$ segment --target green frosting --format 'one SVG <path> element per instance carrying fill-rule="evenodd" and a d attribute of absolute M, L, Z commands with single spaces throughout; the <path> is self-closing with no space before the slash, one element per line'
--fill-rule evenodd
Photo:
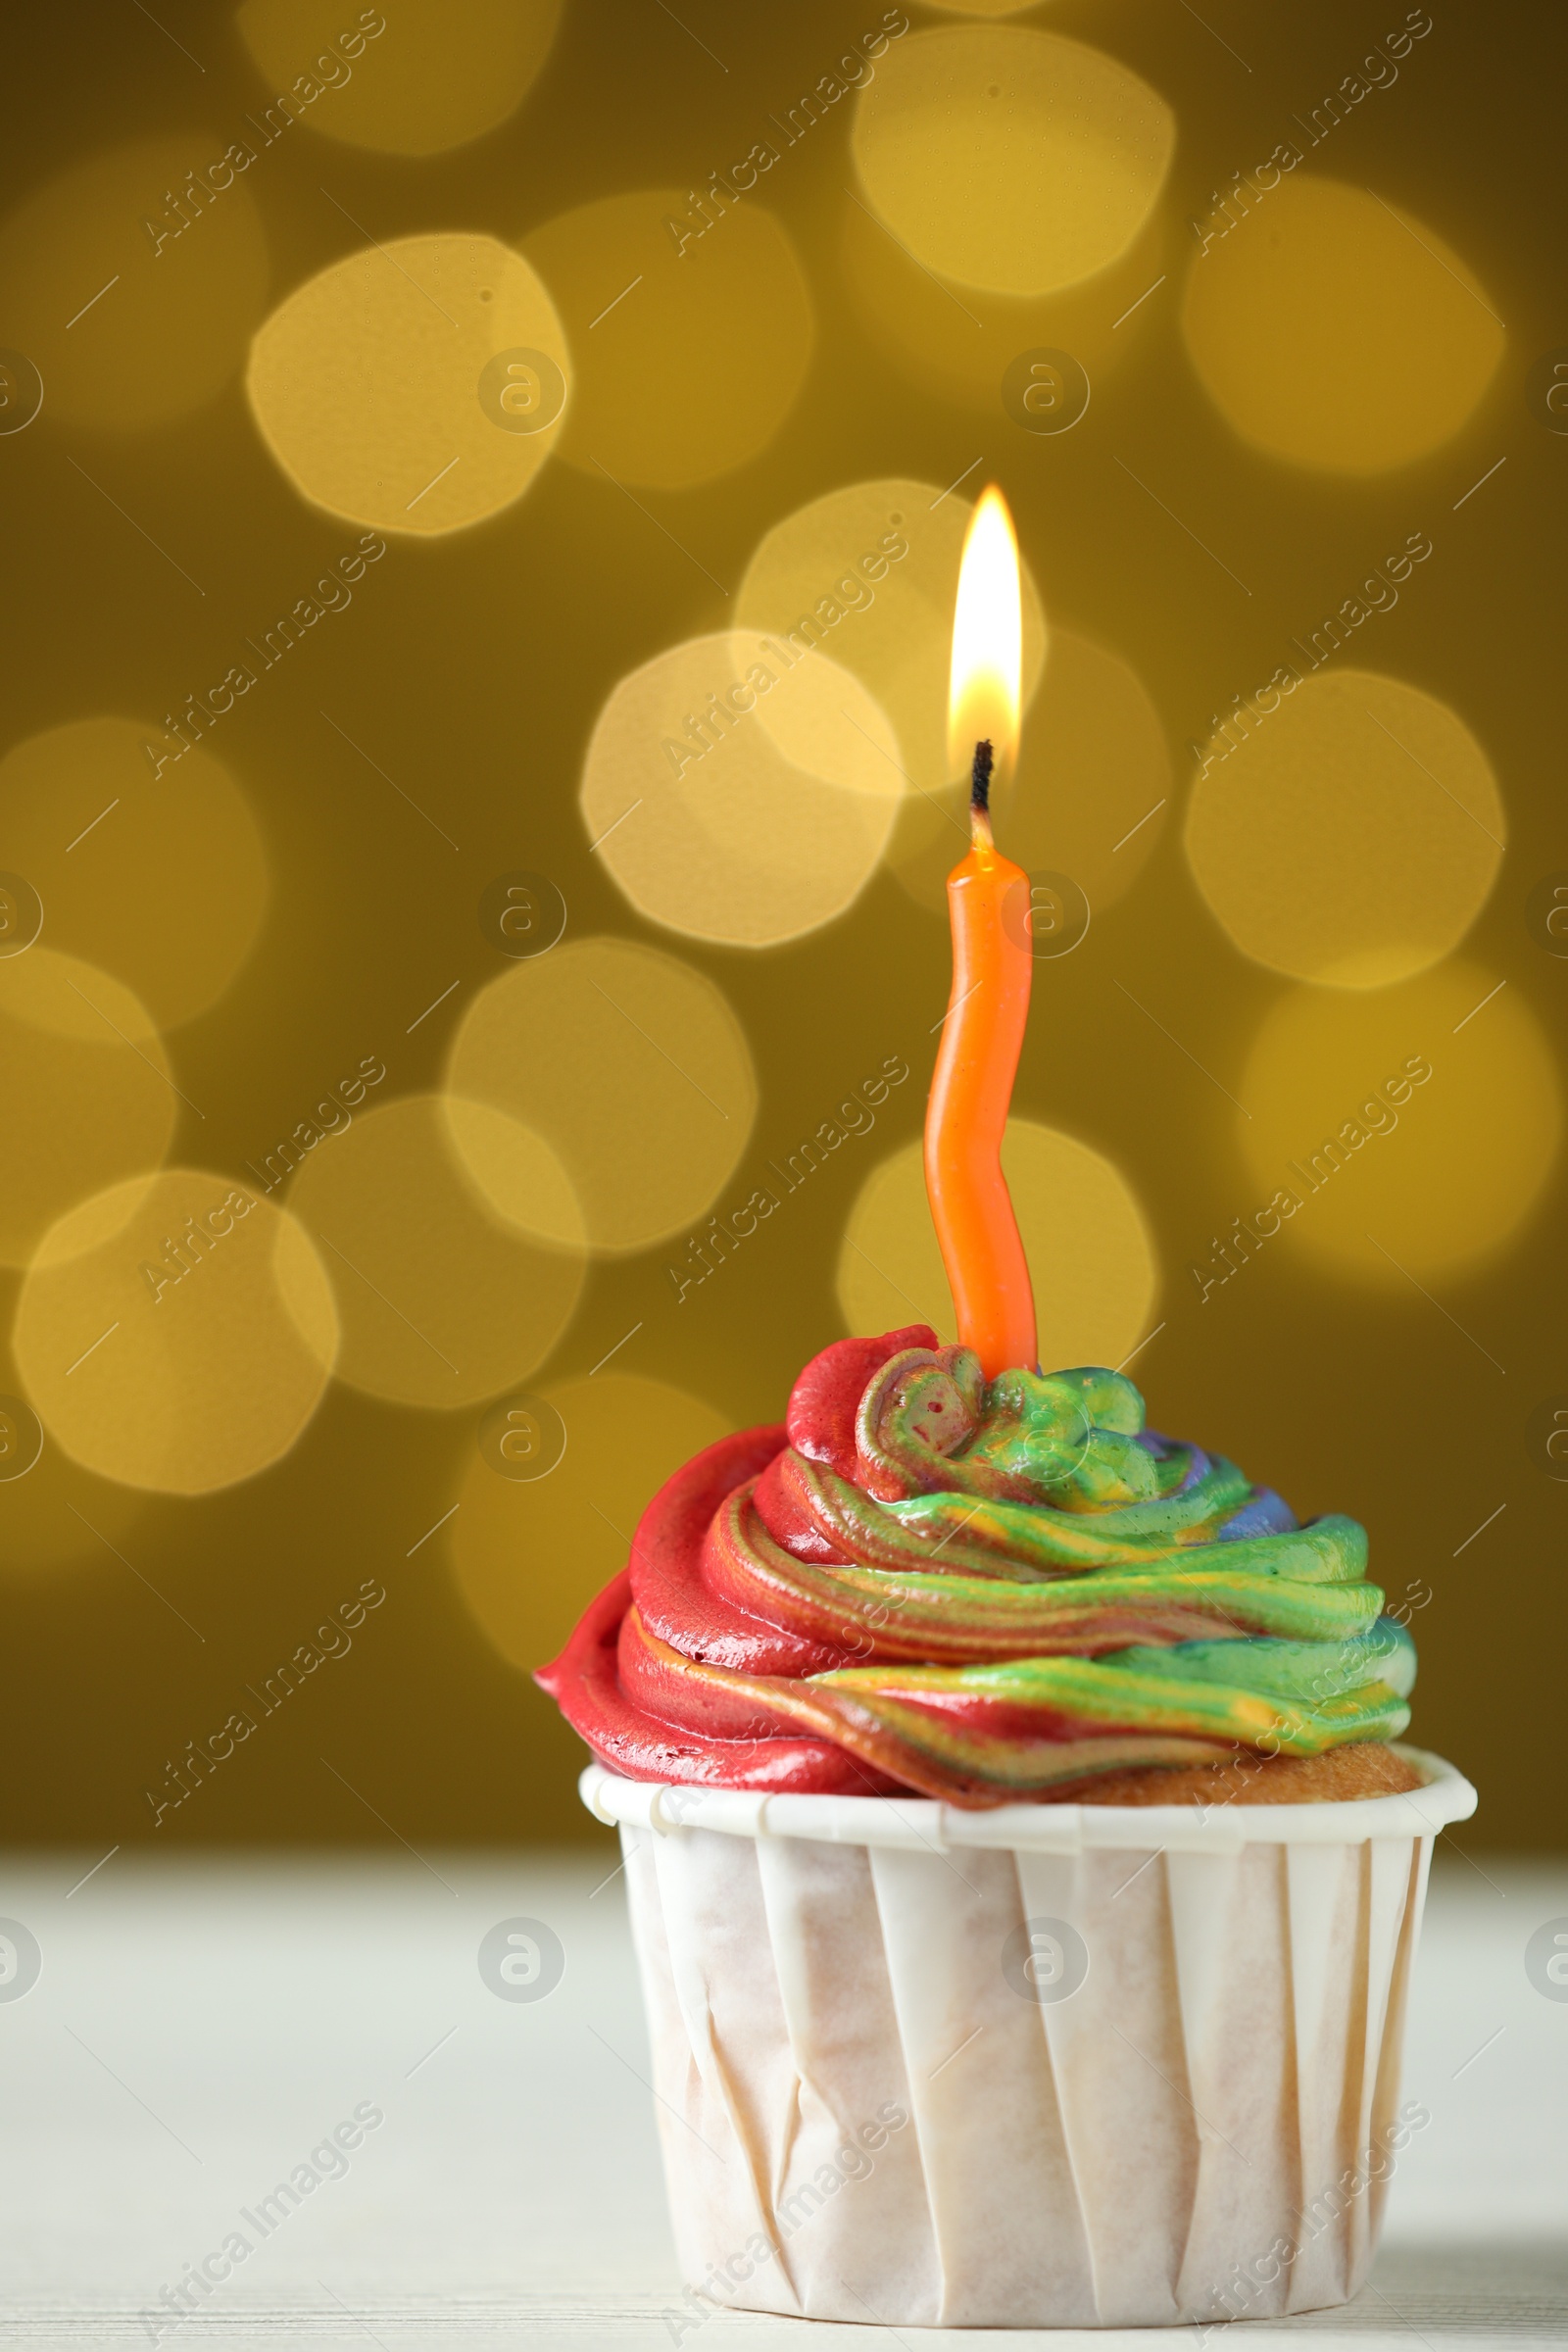
<path fill-rule="evenodd" d="M 819 1623 L 825 1605 L 874 1629 L 864 1662 L 808 1676 L 801 1689 L 874 1749 L 886 1740 L 935 1774 L 1023 1788 L 1053 1777 L 1041 1744 L 1111 1738 L 1119 1760 L 1226 1752 L 1237 1747 L 1308 1755 L 1348 1740 L 1394 1738 L 1407 1725 L 1415 1647 L 1366 1577 L 1367 1536 L 1352 1519 L 1331 1514 L 1302 1527 L 1275 1494 L 1255 1488 L 1232 1462 L 1147 1432 L 1142 1396 L 1128 1379 L 1097 1368 L 1045 1375 L 1011 1370 L 987 1386 L 967 1349 L 906 1350 L 871 1380 L 859 1404 L 856 1478 L 795 1455 L 788 1474 L 801 1508 L 847 1564 L 812 1567 L 789 1556 L 753 1518 L 730 1557 L 750 1558 L 787 1621 Z"/>

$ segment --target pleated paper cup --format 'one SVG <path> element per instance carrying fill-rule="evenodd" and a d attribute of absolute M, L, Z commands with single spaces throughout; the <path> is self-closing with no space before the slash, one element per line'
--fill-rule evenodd
<path fill-rule="evenodd" d="M 1139 1807 L 1021 1804 L 976 1813 L 926 1800 L 756 1794 L 627 1782 L 594 1765 L 580 1784 L 590 1810 L 620 1826 L 635 1938 L 650 2024 L 662 2151 L 687 2297 L 666 2316 L 677 2341 L 719 2304 L 818 2319 L 906 2326 L 1150 2326 L 1303 2312 L 1348 2301 L 1367 2273 L 1393 2166 L 1426 2111 L 1397 2101 L 1403 2015 L 1434 1834 L 1475 1810 L 1475 1789 L 1442 1759 L 1401 1748 L 1426 1781 L 1415 1792 L 1317 1804 Z"/>

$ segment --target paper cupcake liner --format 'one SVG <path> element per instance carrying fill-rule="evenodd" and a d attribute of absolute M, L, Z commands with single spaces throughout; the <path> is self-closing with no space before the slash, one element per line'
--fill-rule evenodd
<path fill-rule="evenodd" d="M 760 1796 L 625 1782 L 595 1765 L 581 1783 L 590 1810 L 621 1827 L 633 1926 L 650 2023 L 663 2161 L 687 2298 L 666 2316 L 677 2341 L 718 2303 L 796 2316 L 906 2326 L 1141 2326 L 1300 2312 L 1345 2302 L 1357 2291 L 1374 2248 L 1389 2174 L 1425 2111 L 1396 2105 L 1404 1999 L 1435 1832 L 1474 1811 L 1475 1790 L 1441 1759 L 1402 1749 L 1429 1780 L 1413 1793 L 1324 1804 L 1135 1808 L 1019 1805 L 974 1814 L 924 1800 Z"/>

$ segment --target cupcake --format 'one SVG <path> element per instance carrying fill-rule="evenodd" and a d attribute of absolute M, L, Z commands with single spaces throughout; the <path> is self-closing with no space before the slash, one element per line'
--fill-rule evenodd
<path fill-rule="evenodd" d="M 828 1347 L 796 1381 L 784 1425 L 743 1432 L 698 1454 L 649 1505 L 622 1572 L 540 1679 L 595 1752 L 583 1795 L 622 1832 L 631 1913 L 650 2019 L 663 2156 L 688 2301 L 665 2316 L 676 2343 L 715 2304 L 895 2326 L 1146 2326 L 1303 2311 L 1348 2300 L 1365 2275 L 1395 2156 L 1425 2114 L 1396 2105 L 1402 2009 L 1434 1834 L 1476 1802 L 1450 1766 L 1393 1744 L 1407 1724 L 1414 1647 L 1366 1578 L 1365 1533 L 1343 1516 L 1306 1523 L 1222 1458 L 1148 1431 L 1139 1391 L 1115 1371 L 1040 1371 L 1032 1277 L 1001 1161 L 1037 951 L 1035 883 L 995 846 L 989 793 L 1016 748 L 1021 632 L 1017 548 L 1004 500 L 988 488 L 972 515 L 957 582 L 949 755 L 970 761 L 970 848 L 948 879 L 954 968 L 925 1118 L 925 1184 L 960 1345 L 918 1326 Z"/>
<path fill-rule="evenodd" d="M 540 1680 L 593 1751 L 584 1798 L 620 1829 L 651 2031 L 667 2184 L 689 2297 L 669 2318 L 676 2338 L 713 2304 L 901 2326 L 1132 2326 L 1281 2315 L 1347 2301 L 1365 2275 L 1394 2160 L 1425 2112 L 1398 2105 L 1399 2031 L 1433 1835 L 1476 1803 L 1452 1767 L 1396 1742 L 1408 1723 L 1415 1648 L 1368 1579 L 1365 1532 L 1340 1515 L 1306 1522 L 1222 1457 L 1148 1430 L 1138 1389 L 1113 1371 L 1000 1371 L 918 1326 L 829 1346 L 796 1381 L 784 1424 L 739 1433 L 701 1452 L 653 1498 L 618 1575 Z"/>

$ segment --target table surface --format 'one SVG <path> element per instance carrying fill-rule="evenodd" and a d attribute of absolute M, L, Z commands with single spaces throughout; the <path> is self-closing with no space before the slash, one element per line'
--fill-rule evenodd
<path fill-rule="evenodd" d="M 643 2027 L 622 1891 L 612 1854 L 399 1855 L 209 1859 L 163 1863 L 117 1852 L 89 1875 L 95 1856 L 29 1855 L 0 1869 L 0 1912 L 37 1937 L 42 1971 L 24 1997 L 0 2002 L 0 2324 L 7 2346 L 145 2346 L 152 2338 L 137 2315 L 216 2248 L 253 2205 L 366 2103 L 385 2119 L 164 2343 L 220 2343 L 232 2352 L 288 2342 L 403 2352 L 558 2341 L 574 2352 L 690 2344 L 693 2331 L 665 2320 L 680 2291 L 662 2201 Z M 1544 1998 L 1526 1978 L 1524 1946 L 1543 1922 L 1568 1915 L 1568 1868 L 1465 1858 L 1443 1840 L 1417 1971 L 1404 2083 L 1434 2118 L 1401 2158 L 1374 2281 L 1346 2312 L 1247 2326 L 1246 2352 L 1305 2331 L 1385 2339 L 1390 2348 L 1568 2342 L 1568 2002 Z M 564 1980 L 546 2000 L 495 1998 L 475 1963 L 486 1931 L 519 1915 L 550 1924 L 567 1955 Z M 714 2311 L 699 2332 L 750 2352 L 873 2352 L 894 2333 Z M 973 2332 L 904 2329 L 894 2340 L 972 2347 Z M 1123 2331 L 1072 2332 L 1074 2343 L 1112 2352 Z M 1064 2346 L 1067 2331 L 986 2340 Z"/>

